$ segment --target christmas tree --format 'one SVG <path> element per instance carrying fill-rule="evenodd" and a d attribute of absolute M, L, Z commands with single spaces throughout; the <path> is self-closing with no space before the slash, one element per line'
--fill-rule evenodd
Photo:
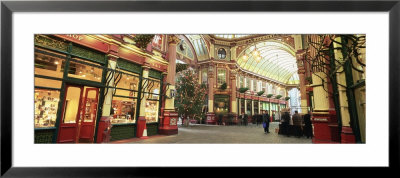
<path fill-rule="evenodd" d="M 187 69 L 183 71 L 178 73 L 177 72 L 176 94 L 175 101 L 175 105 L 177 109 L 178 115 L 182 118 L 182 122 L 188 127 L 189 120 L 203 117 L 202 109 L 206 94 L 207 89 L 205 84 L 200 84 L 198 77 L 193 69 Z"/>

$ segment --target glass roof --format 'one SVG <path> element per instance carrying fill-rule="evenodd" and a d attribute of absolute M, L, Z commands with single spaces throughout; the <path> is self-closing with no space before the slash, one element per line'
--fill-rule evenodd
<path fill-rule="evenodd" d="M 298 84 L 297 64 L 296 61 L 294 50 L 290 47 L 278 41 L 267 41 L 258 43 L 249 47 L 243 52 L 238 56 L 237 62 L 240 67 L 244 69 L 266 77 L 285 83 Z M 257 59 L 257 57 L 253 54 L 254 48 L 258 51 L 261 58 Z M 245 53 L 248 59 L 243 58 Z"/>
<path fill-rule="evenodd" d="M 217 37 L 230 39 L 237 38 L 241 38 L 249 35 L 239 35 L 231 34 L 229 35 L 214 35 Z"/>
<path fill-rule="evenodd" d="M 202 60 L 208 58 L 208 51 L 205 43 L 201 35 L 186 35 L 186 36 L 190 41 L 192 43 L 193 47 L 194 48 L 198 58 L 198 60 Z"/>

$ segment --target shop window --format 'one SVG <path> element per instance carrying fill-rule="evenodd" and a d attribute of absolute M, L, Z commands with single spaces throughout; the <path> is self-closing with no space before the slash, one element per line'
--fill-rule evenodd
<path fill-rule="evenodd" d="M 241 109 L 240 114 L 245 113 L 245 100 L 244 99 L 240 99 L 240 105 Z"/>
<path fill-rule="evenodd" d="M 218 88 L 219 87 L 224 83 L 226 83 L 226 69 L 219 68 L 217 71 L 218 75 L 217 73 L 218 77 L 217 75 L 218 79 L 217 77 Z"/>
<path fill-rule="evenodd" d="M 252 103 L 251 105 L 252 101 L 250 100 L 246 100 L 246 108 L 247 106 L 246 110 L 247 108 L 246 113 L 247 115 L 251 115 Z"/>
<path fill-rule="evenodd" d="M 150 78 L 148 81 L 148 82 L 147 86 L 145 90 L 146 94 L 146 98 L 149 99 L 153 100 L 157 100 L 159 99 L 160 91 L 160 84 L 159 80 L 153 79 L 155 78 Z"/>
<path fill-rule="evenodd" d="M 121 78 L 117 84 L 115 93 L 113 97 L 112 106 L 110 113 L 113 117 L 112 124 L 127 123 L 135 123 L 136 118 L 137 98 L 138 95 L 139 77 L 137 74 L 129 72 L 125 70 L 121 72 Z"/>
<path fill-rule="evenodd" d="M 56 122 L 58 106 L 60 94 L 60 91 L 56 90 L 39 89 L 35 89 L 34 97 L 35 109 L 34 120 L 35 128 L 50 127 L 54 127 Z"/>
<path fill-rule="evenodd" d="M 215 103 L 214 108 L 215 111 L 217 115 L 220 114 L 227 114 L 229 111 L 229 96 L 225 95 L 215 95 L 214 98 Z"/>
<path fill-rule="evenodd" d="M 201 75 L 202 79 L 202 83 L 204 84 L 207 84 L 208 81 L 207 76 L 208 69 L 207 68 L 203 68 L 205 69 L 202 69 L 202 77 Z"/>
<path fill-rule="evenodd" d="M 259 113 L 258 112 L 259 106 L 258 101 L 254 101 L 254 109 L 253 107 L 254 111 L 253 111 L 255 115 Z"/>
<path fill-rule="evenodd" d="M 64 55 L 46 50 L 40 49 L 36 49 L 34 56 L 35 57 L 34 62 L 35 70 L 35 75 L 40 75 L 61 78 L 63 77 L 63 70 L 65 63 Z"/>
<path fill-rule="evenodd" d="M 132 97 L 137 97 L 138 94 L 139 78 L 137 74 L 132 73 L 125 71 L 122 72 L 121 77 L 118 83 L 117 83 L 115 95 L 119 96 Z"/>
<path fill-rule="evenodd" d="M 103 70 L 100 65 L 92 62 L 87 61 L 77 58 L 72 58 L 74 59 L 70 61 L 70 66 L 68 70 L 68 77 L 71 77 L 80 79 L 93 81 L 97 82 L 101 82 L 102 76 L 102 72 Z"/>
<path fill-rule="evenodd" d="M 160 90 L 160 82 L 158 79 L 150 78 L 149 78 L 148 82 L 147 87 L 145 90 L 146 94 L 145 95 L 146 99 L 145 108 L 145 115 L 146 121 L 147 123 L 156 122 L 158 121 L 159 102 Z"/>
<path fill-rule="evenodd" d="M 135 123 L 136 115 L 137 99 L 121 97 L 113 97 L 112 106 L 110 114 L 113 118 L 111 122 L 112 124 L 125 123 Z"/>

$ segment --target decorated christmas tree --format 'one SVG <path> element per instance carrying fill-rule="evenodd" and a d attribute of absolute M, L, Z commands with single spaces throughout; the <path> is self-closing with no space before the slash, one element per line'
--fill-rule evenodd
<path fill-rule="evenodd" d="M 189 120 L 192 119 L 200 118 L 203 116 L 202 109 L 203 105 L 206 95 L 206 85 L 199 83 L 198 74 L 197 76 L 193 69 L 187 69 L 183 71 L 178 73 L 177 74 L 176 91 L 175 104 L 179 117 L 181 117 L 184 124 L 185 122 L 185 126 L 188 126 Z"/>

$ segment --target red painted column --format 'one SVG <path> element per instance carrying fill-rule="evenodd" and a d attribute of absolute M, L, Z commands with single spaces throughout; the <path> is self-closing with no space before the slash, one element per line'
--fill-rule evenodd
<path fill-rule="evenodd" d="M 208 110 L 206 123 L 209 124 L 215 124 L 217 123 L 215 119 L 214 106 L 214 82 L 215 84 L 214 77 L 214 65 L 212 64 L 209 65 L 208 80 Z"/>

